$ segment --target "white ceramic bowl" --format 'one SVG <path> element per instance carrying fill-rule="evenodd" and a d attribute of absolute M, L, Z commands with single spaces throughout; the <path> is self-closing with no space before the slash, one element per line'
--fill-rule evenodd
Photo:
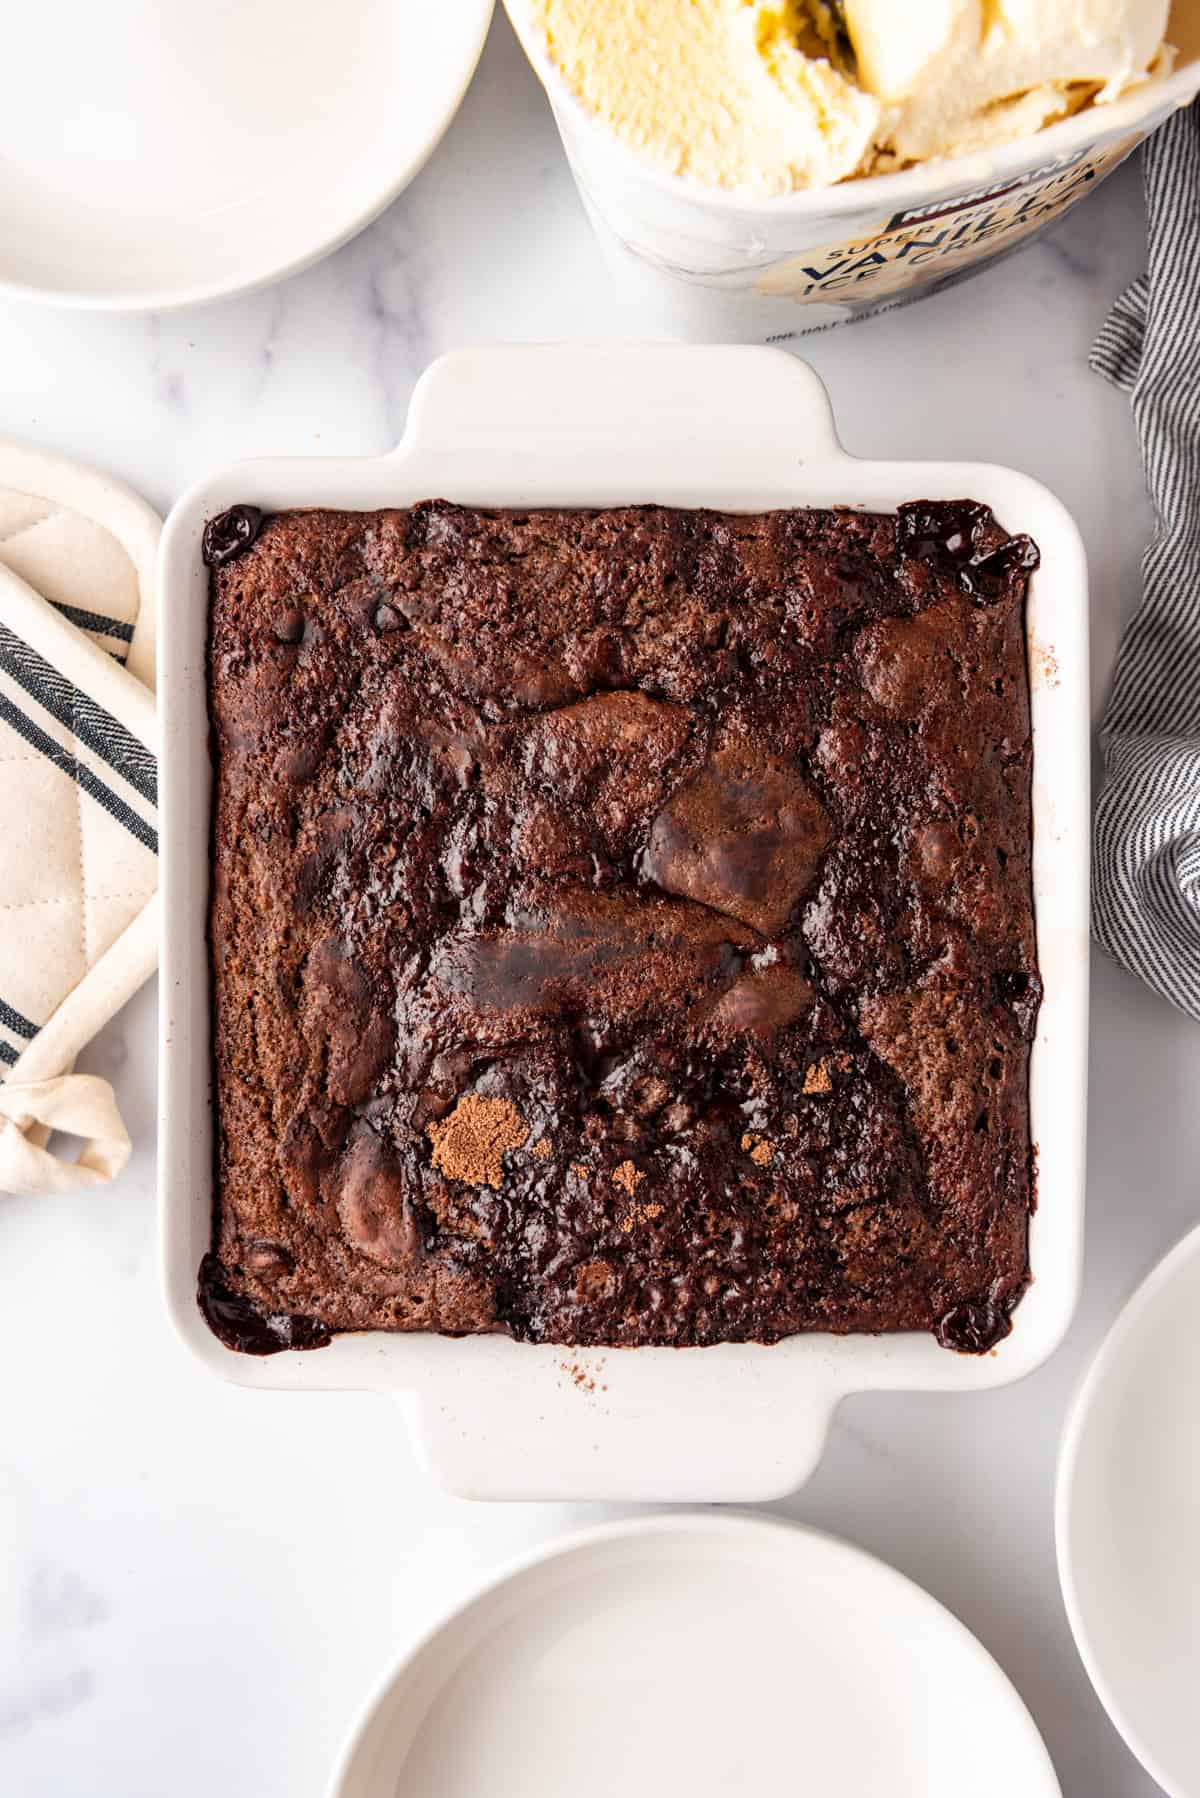
<path fill-rule="evenodd" d="M 1185 1237 L 1140 1286 L 1122 1311 L 1086 1375 L 1072 1408 L 1062 1446 L 1058 1481 L 1056 1527 L 1059 1568 L 1066 1608 L 1082 1659 L 1107 1712 L 1133 1752 L 1170 1798 L 1197 1798 L 1200 1793 L 1200 1724 L 1196 1711 L 1200 1669 L 1200 1228 Z"/>
<path fill-rule="evenodd" d="M 1121 163 L 1161 121 L 1200 90 L 1200 23 L 1193 0 L 1176 0 L 1168 36 L 1183 52 L 1176 72 L 1109 105 L 1094 107 L 1024 139 L 974 154 L 922 164 L 906 171 L 777 196 L 713 189 L 667 171 L 628 147 L 579 103 L 550 57 L 529 0 L 504 0 L 514 27 L 546 91 L 582 198 L 618 283 L 636 302 L 640 324 L 698 341 L 775 342 L 928 293 L 1014 248 L 1056 219 Z"/>
<path fill-rule="evenodd" d="M 0 112 L 0 293 L 74 306 L 123 310 L 173 307 L 250 289 L 300 269 L 351 237 L 389 204 L 421 167 L 452 119 L 476 65 L 493 11 L 493 0 L 157 0 L 43 0 L 3 9 L 5 100 Z"/>
<path fill-rule="evenodd" d="M 1057 1798 L 1061 1791 L 1037 1729 L 1006 1677 L 971 1634 L 921 1588 L 850 1544 L 781 1521 L 685 1513 L 616 1524 L 560 1541 L 507 1568 L 419 1641 L 372 1699 L 341 1760 L 329 1798 L 607 1798 L 657 1793 L 705 1798 L 781 1791 L 877 1798 Z"/>
<path fill-rule="evenodd" d="M 838 446 L 825 390 L 811 369 L 779 350 L 606 345 L 514 346 L 464 351 L 436 362 L 417 385 L 404 441 L 393 455 L 360 460 L 266 460 L 224 470 L 180 500 L 165 526 L 159 567 L 163 889 L 160 1187 L 167 1301 L 182 1338 L 209 1367 L 242 1384 L 273 1388 L 371 1388 L 403 1397 L 424 1459 L 446 1487 L 473 1496 L 604 1500 L 761 1500 L 793 1490 L 815 1466 L 837 1400 L 864 1388 L 978 1391 L 1022 1377 L 1052 1352 L 1069 1323 L 1079 1282 L 1083 1197 L 1088 941 L 1088 682 L 1086 569 L 1079 534 L 1059 501 L 1027 476 L 989 465 L 857 461 Z M 834 503 L 888 511 L 907 499 L 971 497 L 990 504 L 1009 529 L 1031 532 L 1043 552 L 1028 608 L 1034 746 L 1034 892 L 1044 998 L 1031 1064 L 1031 1111 L 1041 1198 L 1030 1228 L 1033 1285 L 1015 1314 L 1013 1333 L 986 1357 L 943 1351 L 930 1335 L 799 1335 L 780 1344 L 581 1352 L 487 1336 L 458 1340 L 426 1334 L 343 1334 L 323 1350 L 257 1359 L 228 1351 L 209 1333 L 195 1305 L 196 1268 L 211 1239 L 212 1170 L 208 944 L 210 781 L 205 680 L 207 577 L 198 552 L 204 519 L 240 501 L 271 510 L 324 504 L 360 508 L 408 504 L 429 496 L 492 506 L 603 506 L 650 501 L 742 511 Z"/>

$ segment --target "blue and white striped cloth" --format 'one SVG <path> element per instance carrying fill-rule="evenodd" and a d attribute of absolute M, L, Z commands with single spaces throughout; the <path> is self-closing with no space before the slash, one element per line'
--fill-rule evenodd
<path fill-rule="evenodd" d="M 1175 115 L 1148 143 L 1144 152 L 1148 219 L 1148 268 L 1115 306 L 1092 351 L 1091 367 L 1130 393 L 1157 523 L 1143 562 L 1144 601 L 1122 639 L 1100 735 L 1106 773 L 1094 824 L 1092 931 L 1118 962 L 1191 1016 L 1200 1019 L 1200 107 Z"/>
<path fill-rule="evenodd" d="M 72 1071 L 81 1049 L 154 969 L 156 947 L 157 819 L 156 723 L 153 693 L 143 679 L 153 653 L 148 577 L 160 526 L 142 502 L 74 465 L 0 442 L 0 1192 L 61 1191 L 111 1180 L 129 1155 L 129 1142 L 108 1082 Z M 55 1131 L 82 1139 L 83 1148 L 73 1160 L 59 1153 Z"/>

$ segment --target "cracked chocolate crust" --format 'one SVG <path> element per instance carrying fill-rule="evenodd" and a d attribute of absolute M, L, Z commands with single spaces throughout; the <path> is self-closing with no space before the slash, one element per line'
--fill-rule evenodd
<path fill-rule="evenodd" d="M 893 516 L 796 510 L 749 516 L 645 507 L 595 512 L 490 513 L 432 501 L 406 511 L 280 513 L 213 571 L 209 685 L 216 771 L 211 915 L 217 1144 L 215 1236 L 203 1279 L 205 1312 L 230 1345 L 264 1353 L 353 1329 L 491 1331 L 572 1346 L 774 1341 L 797 1331 L 932 1330 L 947 1347 L 982 1353 L 1004 1334 L 1026 1282 L 1032 1183 L 1027 1059 L 1039 1001 L 1031 899 L 1030 735 L 1022 603 L 1037 551 L 971 502 L 912 504 Z"/>

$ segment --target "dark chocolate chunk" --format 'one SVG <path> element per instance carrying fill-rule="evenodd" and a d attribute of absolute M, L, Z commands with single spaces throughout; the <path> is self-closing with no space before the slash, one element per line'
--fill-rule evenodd
<path fill-rule="evenodd" d="M 279 641 L 291 645 L 299 643 L 303 639 L 305 628 L 305 619 L 302 610 L 295 606 L 289 606 L 279 613 L 273 622 L 273 632 Z"/>
<path fill-rule="evenodd" d="M 1016 580 L 1023 583 L 1025 577 L 1040 565 L 1040 553 L 1031 539 L 1025 535 L 1010 539 L 996 549 L 974 558 L 959 571 L 960 585 L 981 605 L 991 604 L 1004 597 Z"/>
<path fill-rule="evenodd" d="M 999 530 L 989 509 L 973 502 L 919 502 L 899 508 L 896 537 L 902 553 L 936 563 L 956 573 L 960 587 L 980 605 L 993 604 L 1023 582 L 1039 566 L 1040 554 L 1032 539 L 1024 535 L 1007 537 Z"/>
<path fill-rule="evenodd" d="M 1010 1009 L 1017 1022 L 1024 1040 L 1033 1041 L 1043 993 L 1042 981 L 1037 973 L 1032 971 L 1004 969 L 995 974 L 995 986 L 1001 1002 Z"/>
<path fill-rule="evenodd" d="M 253 545 L 262 526 L 263 514 L 259 508 L 249 504 L 238 504 L 209 520 L 204 527 L 202 542 L 202 559 L 209 568 L 215 569 L 226 565 Z"/>
<path fill-rule="evenodd" d="M 382 601 L 375 608 L 372 619 L 375 629 L 384 634 L 408 629 L 408 620 L 395 606 L 386 601 Z"/>
<path fill-rule="evenodd" d="M 941 1346 L 962 1353 L 979 1355 L 988 1352 L 1011 1333 L 1012 1323 L 1008 1310 L 999 1303 L 992 1294 L 956 1305 L 939 1320 L 935 1333 Z"/>
<path fill-rule="evenodd" d="M 897 515 L 897 547 L 902 554 L 937 562 L 955 569 L 976 555 L 994 522 L 989 508 L 975 502 L 967 501 L 934 502 L 920 501 L 901 505 Z"/>

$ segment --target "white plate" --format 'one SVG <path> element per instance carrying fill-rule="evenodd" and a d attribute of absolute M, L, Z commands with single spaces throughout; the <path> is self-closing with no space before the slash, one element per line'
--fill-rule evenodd
<path fill-rule="evenodd" d="M 359 231 L 398 194 L 430 155 L 459 105 L 482 49 L 494 0 L 144 0 L 45 0 L 4 10 L 4 104 L 0 111 L 0 292 L 84 307 L 132 309 L 179 306 L 254 287 L 303 267 Z"/>
<path fill-rule="evenodd" d="M 342 1758 L 330 1798 L 635 1798 L 682 1793 L 701 1798 L 784 1791 L 843 1798 L 1059 1798 L 1060 1788 L 1036 1727 L 1006 1677 L 973 1636 L 922 1589 L 850 1544 L 778 1521 L 688 1513 L 617 1524 L 576 1536 L 515 1565 L 427 1635 L 397 1668 L 371 1703 Z"/>
<path fill-rule="evenodd" d="M 1200 1675 L 1200 1294 L 1200 1230 L 1195 1230 L 1159 1264 L 1122 1311 L 1083 1382 L 1070 1416 L 1060 1460 L 1056 1521 L 1059 1568 L 1066 1607 L 1082 1658 L 1105 1708 L 1133 1752 L 1171 1798 L 1200 1796 L 1200 1723 L 1196 1708 Z"/>

